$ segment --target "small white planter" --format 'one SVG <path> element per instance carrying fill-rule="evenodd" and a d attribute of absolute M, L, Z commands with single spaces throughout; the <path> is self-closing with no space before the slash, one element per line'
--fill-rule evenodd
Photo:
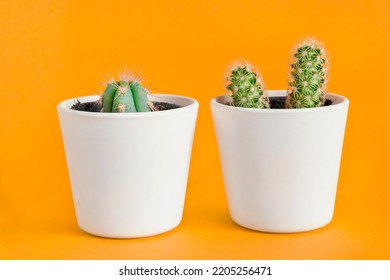
<path fill-rule="evenodd" d="M 260 231 L 281 233 L 306 231 L 316 229 L 326 225 L 332 220 L 334 209 L 340 162 L 349 101 L 340 95 L 328 94 L 327 98 L 333 101 L 332 105 L 323 107 L 306 109 L 253 109 L 239 108 L 225 105 L 229 96 L 220 96 L 211 100 L 211 108 L 218 145 L 230 215 L 235 222 L 245 227 Z M 269 96 L 285 96 L 285 91 L 268 91 Z"/>
<path fill-rule="evenodd" d="M 158 94 L 150 98 L 151 100 L 174 103 L 183 108 L 157 112 L 129 113 L 100 113 L 75 111 L 69 108 L 74 104 L 74 99 L 63 101 L 57 107 L 62 133 L 78 224 L 85 231 L 95 235 L 113 238 L 132 238 L 149 236 L 165 232 L 174 228 L 180 223 L 182 217 L 193 139 L 199 102 L 193 99 L 179 96 Z M 82 102 L 95 101 L 97 96 L 77 98 Z"/>

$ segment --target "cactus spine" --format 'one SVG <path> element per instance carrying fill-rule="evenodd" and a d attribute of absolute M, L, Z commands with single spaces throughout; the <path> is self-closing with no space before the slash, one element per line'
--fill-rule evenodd
<path fill-rule="evenodd" d="M 308 37 L 301 42 L 293 50 L 289 84 L 285 107 L 288 108 L 305 108 L 318 107 L 324 105 L 326 97 L 328 78 L 328 57 L 324 48 L 315 38 Z"/>
<path fill-rule="evenodd" d="M 112 80 L 108 82 L 105 90 L 102 95 L 101 102 L 102 100 L 102 112 L 117 112 L 121 113 L 128 112 L 147 112 L 151 111 L 151 106 L 148 100 L 147 95 L 147 90 L 141 86 L 139 82 L 135 79 L 127 75 L 122 74 L 119 81 Z"/>
<path fill-rule="evenodd" d="M 270 108 L 269 101 L 261 75 L 255 71 L 251 65 L 245 62 L 236 62 L 229 70 L 227 78 L 228 82 L 227 89 L 231 91 L 232 100 L 231 105 L 239 107 L 252 108 Z"/>

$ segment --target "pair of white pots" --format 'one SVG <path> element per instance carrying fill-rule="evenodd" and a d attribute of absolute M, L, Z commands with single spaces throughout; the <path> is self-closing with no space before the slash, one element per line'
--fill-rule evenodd
<path fill-rule="evenodd" d="M 182 218 L 193 139 L 199 102 L 191 98 L 169 95 L 155 95 L 152 100 L 163 101 L 183 106 L 179 109 L 149 113 L 118 114 L 82 112 L 69 109 L 75 101 L 67 100 L 57 106 L 60 120 L 77 219 L 80 228 L 95 235 L 114 238 L 130 238 L 150 236 L 168 231 L 176 227 Z M 330 223 L 333 214 L 344 133 L 349 101 L 340 95 L 327 94 L 334 104 L 325 107 L 306 109 L 246 109 L 226 105 L 227 95 L 211 99 L 211 107 L 221 161 L 224 181 L 230 214 L 234 222 L 251 229 L 269 232 L 299 232 L 318 228 Z M 269 91 L 269 96 L 284 96 L 284 91 Z M 79 98 L 80 102 L 95 101 L 97 97 Z"/>

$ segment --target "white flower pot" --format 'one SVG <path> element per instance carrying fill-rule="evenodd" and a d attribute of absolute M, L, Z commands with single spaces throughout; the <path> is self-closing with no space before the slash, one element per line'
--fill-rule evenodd
<path fill-rule="evenodd" d="M 218 145 L 230 215 L 235 222 L 245 227 L 260 231 L 282 233 L 307 231 L 325 226 L 332 220 L 334 209 L 340 162 L 349 101 L 340 95 L 328 94 L 327 98 L 333 101 L 332 105 L 317 108 L 303 109 L 253 109 L 239 108 L 226 105 L 227 95 L 217 97 L 211 100 L 211 108 Z M 285 91 L 268 91 L 269 96 L 285 96 Z"/>
<path fill-rule="evenodd" d="M 152 100 L 173 103 L 184 107 L 167 111 L 135 113 L 103 113 L 75 111 L 69 108 L 74 104 L 74 99 L 63 101 L 57 107 L 61 127 L 77 220 L 81 229 L 95 235 L 113 238 L 132 238 L 149 236 L 165 232 L 174 228 L 180 223 L 182 217 L 193 139 L 199 102 L 191 98 L 159 94 L 149 98 Z M 95 101 L 97 96 L 77 98 L 82 102 Z"/>

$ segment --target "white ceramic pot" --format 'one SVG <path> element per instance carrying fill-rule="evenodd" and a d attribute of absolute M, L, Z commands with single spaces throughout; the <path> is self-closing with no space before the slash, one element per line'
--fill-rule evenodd
<path fill-rule="evenodd" d="M 328 94 L 327 98 L 333 101 L 333 105 L 316 108 L 302 109 L 248 109 L 225 105 L 229 96 L 220 96 L 211 100 L 211 108 L 218 145 L 230 215 L 235 222 L 245 227 L 260 231 L 282 233 L 307 231 L 325 226 L 332 220 L 334 209 L 340 162 L 349 101 L 340 95 Z M 269 96 L 285 96 L 285 91 L 268 91 Z"/>
<path fill-rule="evenodd" d="M 149 236 L 165 232 L 174 228 L 179 224 L 182 218 L 191 153 L 198 108 L 198 102 L 190 98 L 172 95 L 156 94 L 150 100 L 174 103 L 183 107 L 177 109 L 155 112 L 125 113 L 100 113 L 76 111 L 69 108 L 74 104 L 74 99 L 63 101 L 57 106 L 65 150 L 78 224 L 85 231 L 95 235 L 113 238 L 132 238 Z M 82 102 L 95 101 L 97 96 L 77 98 Z"/>

